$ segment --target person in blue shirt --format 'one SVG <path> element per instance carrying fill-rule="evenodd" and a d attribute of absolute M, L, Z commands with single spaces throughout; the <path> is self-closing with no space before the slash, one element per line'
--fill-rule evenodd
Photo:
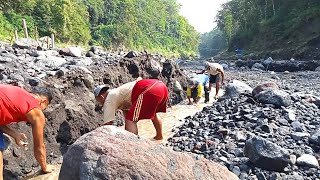
<path fill-rule="evenodd" d="M 189 101 L 189 105 L 194 104 L 191 102 L 191 98 L 193 98 L 193 102 L 196 103 L 198 103 L 203 93 L 204 90 L 205 94 L 205 103 L 209 102 L 209 90 L 207 85 L 209 81 L 209 76 L 204 74 L 197 74 L 196 76 L 191 79 L 188 80 L 187 95 Z"/>

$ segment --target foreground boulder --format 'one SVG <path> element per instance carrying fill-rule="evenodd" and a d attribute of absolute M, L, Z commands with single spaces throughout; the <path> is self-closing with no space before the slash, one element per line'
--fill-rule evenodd
<path fill-rule="evenodd" d="M 237 179 L 236 175 L 230 172 L 224 167 L 215 163 L 200 157 L 194 157 L 188 154 L 178 153 L 160 145 L 156 145 L 150 141 L 142 139 L 122 129 L 112 126 L 104 126 L 82 136 L 72 145 L 64 156 L 63 162 L 59 176 L 59 180 L 97 179 L 201 179 L 205 180 L 210 179 L 226 179 L 230 180 Z"/>
<path fill-rule="evenodd" d="M 246 141 L 244 151 L 244 153 L 254 165 L 270 171 L 276 171 L 280 172 L 284 170 L 284 169 L 290 162 L 290 156 L 288 151 L 273 143 L 265 139 L 260 137 L 255 136 L 250 139 Z"/>

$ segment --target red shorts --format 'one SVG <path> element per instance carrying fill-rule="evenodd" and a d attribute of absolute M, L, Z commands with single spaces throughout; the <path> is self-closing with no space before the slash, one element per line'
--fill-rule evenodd
<path fill-rule="evenodd" d="M 132 104 L 125 118 L 130 121 L 138 121 L 142 119 L 151 119 L 153 120 L 156 113 L 159 112 L 166 112 L 167 105 L 168 99 L 168 89 L 164 83 L 163 82 L 156 79 L 145 79 L 137 82 L 134 87 L 132 91 L 131 100 Z"/>

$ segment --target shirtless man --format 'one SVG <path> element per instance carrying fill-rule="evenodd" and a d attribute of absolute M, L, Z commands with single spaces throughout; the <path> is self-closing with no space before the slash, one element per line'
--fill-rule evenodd
<path fill-rule="evenodd" d="M 119 87 L 114 89 L 110 89 L 105 85 L 101 85 L 96 87 L 94 91 L 95 98 L 103 108 L 104 115 L 104 121 L 105 125 L 112 125 L 113 120 L 115 120 L 115 114 L 118 109 L 122 110 L 124 114 L 125 118 L 125 129 L 137 135 L 138 133 L 137 122 L 142 119 L 151 119 L 156 130 L 156 135 L 153 139 L 159 140 L 163 140 L 162 128 L 162 124 L 161 120 L 156 112 L 166 112 L 167 105 L 168 99 L 168 90 L 166 86 L 163 82 L 156 79 L 148 79 L 140 80 L 139 78 L 135 81 L 124 84 Z"/>
<path fill-rule="evenodd" d="M 4 141 L 4 137 L 3 132 L 14 138 L 17 145 L 21 146 L 25 146 L 28 144 L 23 141 L 27 139 L 25 134 L 17 132 L 7 127 L 8 124 L 22 122 L 27 122 L 31 124 L 33 137 L 34 151 L 34 155 L 40 166 L 43 172 L 48 173 L 52 172 L 55 168 L 52 166 L 47 164 L 46 159 L 46 150 L 45 145 L 43 141 L 43 132 L 45 124 L 45 117 L 42 110 L 46 109 L 52 98 L 51 92 L 44 88 L 37 87 L 30 93 L 20 87 L 2 84 L 0 87 L 0 150 L 0 180 L 4 179 L 3 178 L 3 151 L 5 147 Z"/>
<path fill-rule="evenodd" d="M 216 87 L 216 89 L 215 100 L 218 96 L 218 93 L 221 85 L 225 85 L 224 84 L 224 72 L 223 68 L 220 64 L 216 63 L 210 63 L 206 62 L 205 65 L 205 69 L 200 72 L 199 74 L 202 74 L 207 71 L 210 76 L 209 83 L 209 91 L 211 91 L 212 84 L 215 83 Z M 220 83 L 221 80 L 221 84 Z"/>

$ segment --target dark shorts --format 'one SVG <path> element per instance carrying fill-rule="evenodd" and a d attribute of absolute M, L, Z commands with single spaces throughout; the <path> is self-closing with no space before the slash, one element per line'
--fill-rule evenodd
<path fill-rule="evenodd" d="M 217 83 L 221 81 L 221 74 L 220 73 L 216 75 L 210 75 L 209 83 L 212 84 L 213 83 Z"/>
<path fill-rule="evenodd" d="M 2 131 L 0 131 L 0 151 L 3 151 L 5 149 L 4 136 Z"/>

